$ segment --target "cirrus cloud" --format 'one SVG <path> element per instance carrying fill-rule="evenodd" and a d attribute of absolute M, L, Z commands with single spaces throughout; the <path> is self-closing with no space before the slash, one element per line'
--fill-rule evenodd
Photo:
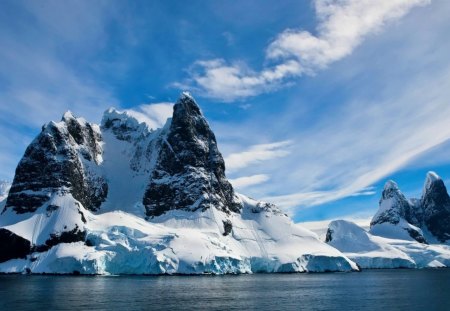
<path fill-rule="evenodd" d="M 316 29 L 316 34 L 300 29 L 287 29 L 277 36 L 269 45 L 266 51 L 266 59 L 273 64 L 265 67 L 258 71 L 251 70 L 244 62 L 227 62 L 222 59 L 202 60 L 196 61 L 189 71 L 189 78 L 182 82 L 173 83 L 175 87 L 187 88 L 195 90 L 208 97 L 229 102 L 257 95 L 275 90 L 289 84 L 292 79 L 307 74 L 311 74 L 348 55 L 368 36 L 379 31 L 389 23 L 400 18 L 409 12 L 412 8 L 429 4 L 431 0 L 315 0 L 315 9 L 318 22 Z"/>

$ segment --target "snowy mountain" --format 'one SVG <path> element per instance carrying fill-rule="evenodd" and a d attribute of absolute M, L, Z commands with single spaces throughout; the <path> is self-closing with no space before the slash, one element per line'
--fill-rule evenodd
<path fill-rule="evenodd" d="M 380 202 L 380 206 L 379 210 L 372 220 L 370 232 L 375 234 L 388 237 L 395 236 L 393 237 L 411 238 L 422 243 L 427 243 L 427 240 L 441 242 L 443 243 L 450 239 L 450 199 L 443 181 L 436 173 L 428 171 L 424 185 L 421 199 L 406 199 L 393 181 L 388 181 L 385 186 Z"/>
<path fill-rule="evenodd" d="M 355 263 L 334 248 L 319 240 L 316 234 L 295 224 L 274 205 L 254 200 L 236 193 L 225 175 L 225 165 L 214 135 L 195 100 L 187 93 L 183 93 L 175 105 L 173 115 L 162 128 L 154 128 L 136 118 L 132 111 L 118 111 L 112 108 L 105 112 L 100 127 L 75 117 L 69 112 L 64 115 L 61 121 L 48 123 L 27 149 L 17 168 L 10 191 L 0 215 L 0 272 L 111 274 L 173 274 L 279 272 L 329 271 L 349 271 L 358 269 Z"/>
<path fill-rule="evenodd" d="M 413 268 L 436 267 L 450 267 L 450 245 L 449 241 L 450 225 L 450 199 L 442 179 L 435 172 L 429 172 L 426 178 L 421 199 L 407 199 L 402 193 L 395 182 L 388 181 L 383 190 L 378 211 L 372 219 L 369 230 L 364 229 L 351 222 L 340 220 L 331 222 L 328 227 L 326 242 L 330 245 L 338 249 L 363 268 Z"/>

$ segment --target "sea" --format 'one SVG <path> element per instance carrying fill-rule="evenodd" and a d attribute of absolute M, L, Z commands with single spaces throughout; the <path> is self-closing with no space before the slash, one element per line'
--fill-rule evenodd
<path fill-rule="evenodd" d="M 208 275 L 202 276 L 80 276 L 0 275 L 0 310 L 234 310 L 427 310 L 450 310 L 450 269 L 424 270 L 366 270 L 362 272 L 342 273 L 274 274 L 233 275 L 215 276 Z"/>

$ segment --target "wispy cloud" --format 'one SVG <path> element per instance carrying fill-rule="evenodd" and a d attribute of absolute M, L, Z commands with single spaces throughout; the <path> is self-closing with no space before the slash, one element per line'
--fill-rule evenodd
<path fill-rule="evenodd" d="M 270 178 L 268 175 L 264 174 L 258 174 L 256 175 L 240 177 L 235 179 L 231 179 L 229 180 L 234 187 L 238 189 L 243 189 L 247 187 L 257 185 L 265 182 L 269 180 Z"/>
<path fill-rule="evenodd" d="M 68 1 L 64 3 L 49 0 L 38 2 L 3 1 L 0 16 L 0 78 L 1 83 L 0 102 L 0 129 L 2 136 L 2 156 L 0 176 L 12 176 L 15 167 L 26 146 L 37 133 L 41 125 L 51 120 L 59 120 L 64 112 L 69 109 L 78 115 L 82 115 L 90 121 L 98 121 L 103 111 L 109 106 L 118 106 L 118 102 L 110 89 L 92 77 L 92 67 L 89 63 L 90 59 L 104 46 L 106 39 L 105 29 L 107 20 L 111 19 L 111 11 L 106 3 L 102 2 L 91 3 L 79 1 Z M 20 148 L 5 135 L 13 127 L 16 136 L 20 136 Z M 73 59 L 77 59 L 77 65 L 73 66 Z M 13 16 L 7 12 L 14 12 Z"/>
<path fill-rule="evenodd" d="M 139 106 L 132 109 L 126 110 L 133 115 L 137 119 L 141 122 L 145 122 L 149 127 L 154 129 L 163 127 L 166 122 L 168 118 L 172 117 L 173 111 L 173 107 L 174 103 L 166 102 L 161 103 L 143 104 Z"/>
<path fill-rule="evenodd" d="M 314 115 L 309 112 L 298 112 L 299 102 L 295 101 L 282 113 L 233 129 L 234 132 L 247 132 L 251 128 L 258 133 L 275 133 L 282 123 L 284 128 L 295 129 L 289 132 L 289 137 L 293 142 L 290 148 L 290 154 L 284 157 L 282 161 L 265 161 L 263 172 L 271 176 L 271 182 L 250 189 L 249 195 L 264 198 L 292 212 L 351 196 L 374 195 L 374 189 L 367 188 L 403 168 L 428 151 L 444 152 L 448 149 L 432 149 L 450 141 L 450 104 L 448 106 L 450 73 L 448 58 L 450 43 L 441 39 L 447 35 L 449 6 L 443 1 L 427 8 L 423 13 L 412 15 L 390 32 L 371 40 L 367 49 L 362 47 L 354 56 L 334 66 L 307 84 L 313 88 L 319 85 L 321 91 L 341 94 L 337 90 L 347 88 L 345 97 L 338 96 L 332 103 L 313 100 L 311 104 L 321 105 L 320 110 L 313 111 Z M 238 172 L 245 176 L 257 174 L 259 167 L 246 166 Z M 424 17 L 432 16 L 425 28 L 422 21 Z M 440 156 L 439 163 L 449 163 L 450 159 L 445 160 Z M 307 127 L 301 125 L 304 120 L 308 121 Z M 436 160 L 426 162 L 430 167 Z M 432 159 L 431 155 L 427 153 L 425 158 Z M 301 95 L 301 89 L 295 94 Z M 226 129 L 221 129 L 226 136 Z"/>
<path fill-rule="evenodd" d="M 199 60 L 189 69 L 190 76 L 186 81 L 175 83 L 177 87 L 188 88 L 196 90 L 205 96 L 226 101 L 232 101 L 275 90 L 289 83 L 291 79 L 306 74 L 311 74 L 348 55 L 368 36 L 382 29 L 386 24 L 403 16 L 416 6 L 429 4 L 430 0 L 381 0 L 377 1 L 367 0 L 315 0 L 315 7 L 318 23 L 316 30 L 317 34 L 298 29 L 287 29 L 276 37 L 268 46 L 266 52 L 266 58 L 269 65 L 265 66 L 260 70 L 252 70 L 245 63 L 238 61 L 228 62 L 220 58 L 209 60 Z"/>
<path fill-rule="evenodd" d="M 226 166 L 228 171 L 232 172 L 237 170 L 254 164 L 273 159 L 287 156 L 290 152 L 288 149 L 292 142 L 293 141 L 282 141 L 278 142 L 265 144 L 254 145 L 244 151 L 228 155 L 225 159 Z"/>

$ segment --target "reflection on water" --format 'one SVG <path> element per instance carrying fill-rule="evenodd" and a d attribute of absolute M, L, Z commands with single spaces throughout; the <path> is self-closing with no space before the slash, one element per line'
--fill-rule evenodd
<path fill-rule="evenodd" d="M 337 310 L 450 310 L 450 268 L 441 270 L 389 270 L 367 271 L 360 273 L 298 274 L 269 274 L 226 276 L 170 276 L 148 277 L 129 276 L 113 277 L 33 276 L 0 276 L 0 310 L 140 310 L 171 309 L 196 310 L 200 309 L 219 310 L 240 310 L 244 309 L 273 310 Z"/>

